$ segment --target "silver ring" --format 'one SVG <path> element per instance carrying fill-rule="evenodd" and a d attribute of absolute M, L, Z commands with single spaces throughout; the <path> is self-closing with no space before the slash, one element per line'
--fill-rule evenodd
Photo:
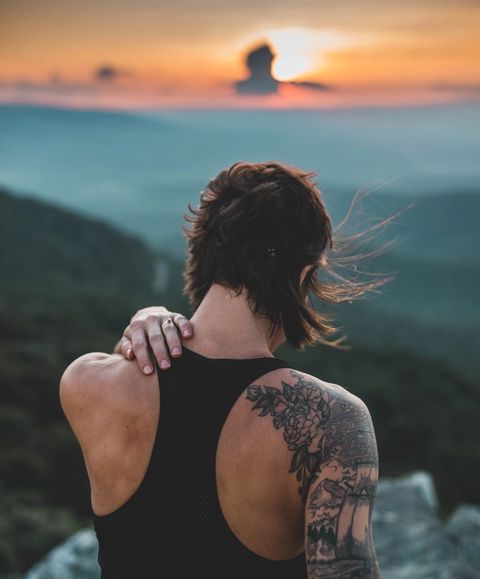
<path fill-rule="evenodd" d="M 173 324 L 173 319 L 171 318 L 167 318 L 161 323 L 163 329 L 164 324 L 167 323 L 167 324 L 169 323 Z"/>

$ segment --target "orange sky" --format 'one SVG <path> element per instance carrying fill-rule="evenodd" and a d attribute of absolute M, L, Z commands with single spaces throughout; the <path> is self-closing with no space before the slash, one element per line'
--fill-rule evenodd
<path fill-rule="evenodd" d="M 31 102 L 96 107 L 227 106 L 318 107 L 386 104 L 394 105 L 479 99 L 480 93 L 480 0 L 331 0 L 325 1 L 299 0 L 294 6 L 289 2 L 275 0 L 232 2 L 225 0 L 178 0 L 168 3 L 161 0 L 84 0 L 78 3 L 71 0 L 14 0 L 0 0 L 0 102 Z M 328 91 L 282 84 L 270 94 L 238 94 L 233 83 L 249 76 L 244 56 L 262 42 L 267 42 L 275 54 L 271 72 L 277 80 L 312 81 L 328 85 Z M 95 73 L 101 67 L 109 67 L 103 76 Z"/>

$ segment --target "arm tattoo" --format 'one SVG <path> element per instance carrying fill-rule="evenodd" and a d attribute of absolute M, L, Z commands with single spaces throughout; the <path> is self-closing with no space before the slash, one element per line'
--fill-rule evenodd
<path fill-rule="evenodd" d="M 331 412 L 329 396 L 326 392 L 322 393 L 318 387 L 304 379 L 301 375 L 294 374 L 298 382 L 292 386 L 282 380 L 282 391 L 273 387 L 251 384 L 247 390 L 247 399 L 255 403 L 251 410 L 261 409 L 259 416 L 265 416 L 269 414 L 273 417 L 273 426 L 277 429 L 283 429 L 283 436 L 288 448 L 293 453 L 289 473 L 296 473 L 297 480 L 300 484 L 298 491 L 305 502 L 310 483 L 323 460 L 326 427 Z"/>
<path fill-rule="evenodd" d="M 272 416 L 274 429 L 283 430 L 283 437 L 292 455 L 289 472 L 294 473 L 299 484 L 298 491 L 306 505 L 306 558 L 310 578 L 327 579 L 348 579 L 356 577 L 378 579 L 380 574 L 371 535 L 371 522 L 378 478 L 378 456 L 374 430 L 367 408 L 347 400 L 344 395 L 322 387 L 291 369 L 294 384 L 289 384 L 282 380 L 282 389 L 253 384 L 247 388 L 247 399 L 254 403 L 252 410 L 260 410 L 259 416 Z"/>

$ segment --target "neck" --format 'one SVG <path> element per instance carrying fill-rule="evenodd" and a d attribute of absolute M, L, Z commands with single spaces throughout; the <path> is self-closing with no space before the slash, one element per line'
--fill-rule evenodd
<path fill-rule="evenodd" d="M 219 357 L 244 357 L 267 356 L 271 355 L 285 339 L 281 328 L 277 328 L 274 335 L 270 337 L 271 322 L 266 318 L 253 313 L 248 303 L 244 291 L 236 297 L 233 291 L 215 282 L 210 288 L 190 320 L 193 327 L 193 337 L 188 341 L 187 346 L 201 347 L 202 353 Z"/>

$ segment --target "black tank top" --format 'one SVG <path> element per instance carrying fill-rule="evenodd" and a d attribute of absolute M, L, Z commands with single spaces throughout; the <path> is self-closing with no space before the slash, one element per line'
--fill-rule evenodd
<path fill-rule="evenodd" d="M 248 385 L 269 371 L 290 365 L 278 358 L 222 359 L 207 358 L 183 346 L 183 356 L 171 360 L 171 368 L 165 371 L 155 368 L 159 377 L 161 399 L 159 423 L 149 464 L 144 478 L 135 493 L 120 508 L 108 515 L 100 516 L 91 511 L 99 546 L 98 560 L 102 570 L 102 579 L 188 579 L 195 577 L 214 579 L 303 579 L 307 578 L 305 554 L 283 561 L 273 561 L 255 554 L 236 537 L 224 519 L 217 496 L 215 468 L 216 450 L 222 427 L 233 405 Z"/>

